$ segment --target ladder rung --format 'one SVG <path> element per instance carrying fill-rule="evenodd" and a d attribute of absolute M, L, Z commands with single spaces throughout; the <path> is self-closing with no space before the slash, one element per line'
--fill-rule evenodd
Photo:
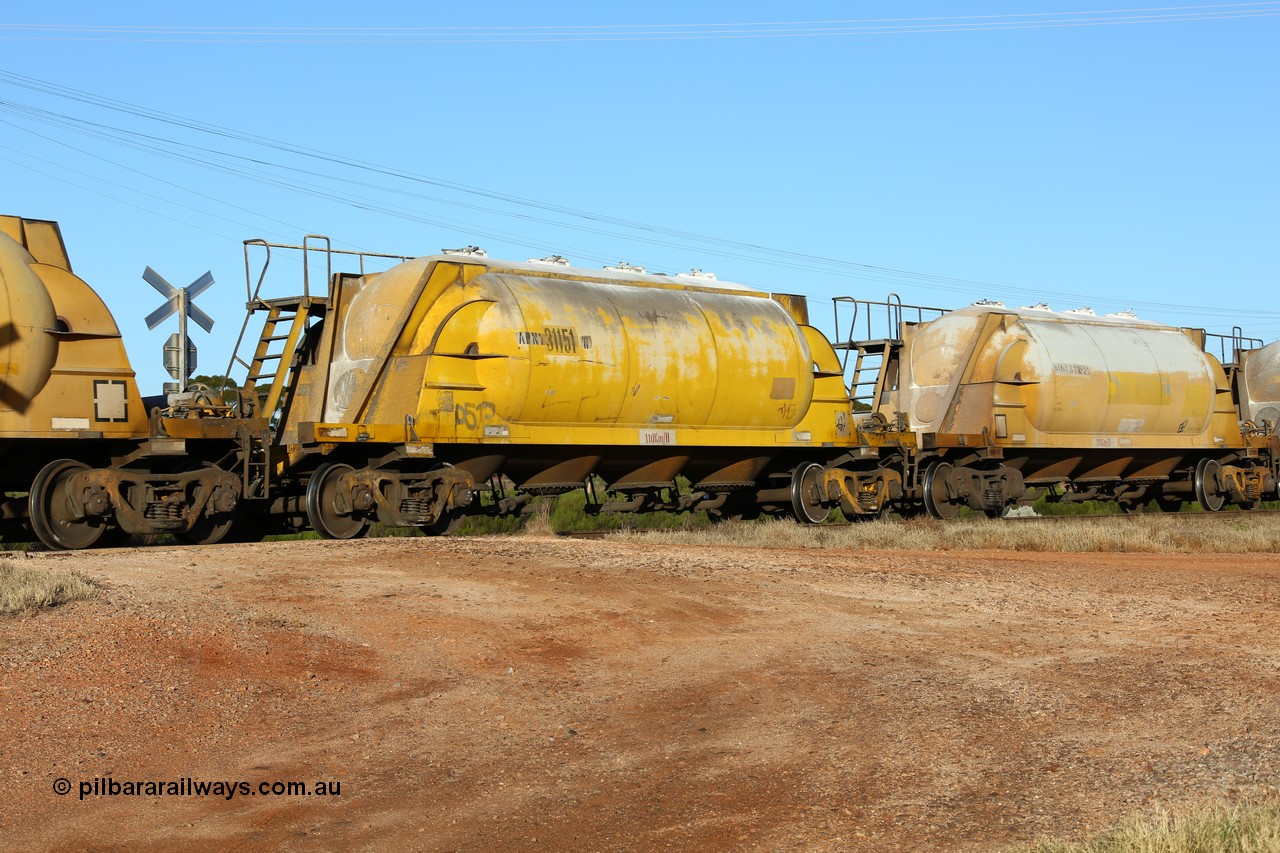
<path fill-rule="evenodd" d="M 254 298 L 247 306 L 251 312 L 265 311 L 267 315 L 264 321 L 255 352 L 249 362 L 234 353 L 233 362 L 245 366 L 247 375 L 243 387 L 247 391 L 267 389 L 266 408 L 272 408 L 293 389 L 289 382 L 290 372 L 287 359 L 292 359 L 307 330 L 307 322 L 310 318 L 323 316 L 328 301 L 320 297 L 296 296 L 280 299 L 268 299 Z M 266 351 L 277 342 L 285 342 L 281 352 L 273 353 Z M 266 463 L 261 464 L 264 471 L 271 467 Z M 285 333 L 278 334 L 283 323 Z"/>

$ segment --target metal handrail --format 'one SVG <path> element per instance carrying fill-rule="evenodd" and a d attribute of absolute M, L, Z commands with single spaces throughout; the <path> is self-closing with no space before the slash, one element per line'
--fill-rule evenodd
<path fill-rule="evenodd" d="M 247 299 L 248 303 L 253 304 L 259 300 L 260 292 L 270 262 L 272 249 L 291 250 L 303 252 L 303 297 L 309 297 L 309 261 L 311 253 L 322 251 L 326 254 L 326 285 L 332 276 L 332 257 L 336 255 L 349 256 L 357 258 L 361 275 L 365 274 L 365 258 L 378 258 L 402 261 L 410 260 L 416 256 L 374 252 L 359 250 L 349 250 L 332 248 L 330 238 L 323 235 L 309 234 L 304 237 L 302 244 L 272 243 L 260 238 L 251 239 L 243 241 L 244 247 Z M 265 250 L 265 256 L 256 287 L 252 285 L 252 267 L 249 255 L 249 246 L 258 246 Z M 312 245 L 311 240 L 324 241 L 324 247 Z"/>
<path fill-rule="evenodd" d="M 902 320 L 903 304 L 900 296 L 895 293 L 889 293 L 886 297 L 886 307 L 887 319 L 890 330 L 900 330 Z"/>
<path fill-rule="evenodd" d="M 1209 339 L 1215 339 L 1218 344 L 1219 361 L 1224 364 L 1233 364 L 1239 362 L 1239 354 L 1244 351 L 1261 348 L 1264 344 L 1263 339 L 1245 335 L 1241 326 L 1233 326 L 1230 334 L 1204 332 L 1206 340 L 1205 349 L 1212 355 Z M 1232 353 L 1232 358 L 1228 361 L 1228 342 Z"/>
<path fill-rule="evenodd" d="M 881 314 L 877 309 L 883 308 L 885 333 L 882 337 L 889 339 L 898 339 L 905 316 L 907 322 L 921 323 L 928 319 L 935 319 L 949 313 L 951 309 L 929 306 L 904 304 L 897 293 L 889 293 L 883 301 L 860 299 L 848 296 L 833 297 L 835 330 L 838 337 L 846 324 L 841 322 L 841 306 L 850 306 L 853 313 L 847 324 L 848 333 L 839 342 L 850 344 L 859 339 L 868 340 L 878 339 L 873 325 L 875 316 Z M 861 339 L 856 336 L 859 313 L 865 317 L 866 333 Z"/>
<path fill-rule="evenodd" d="M 246 304 L 247 308 L 257 301 L 257 296 L 265 279 L 266 273 L 271 261 L 271 249 L 273 245 L 259 238 L 243 240 L 243 247 L 245 263 L 245 274 L 247 299 Z M 255 245 L 263 247 L 265 251 L 265 258 L 259 276 L 257 286 L 253 286 L 251 282 L 251 266 L 249 256 L 249 245 Z"/>
<path fill-rule="evenodd" d="M 407 261 L 415 256 L 373 252 L 358 250 L 334 249 L 328 236 L 307 233 L 300 244 L 273 243 L 261 238 L 243 240 L 245 265 L 246 297 L 246 315 L 232 352 L 231 358 L 224 376 L 229 378 L 237 363 L 248 370 L 250 364 L 239 356 L 251 318 L 255 312 L 269 307 L 262 298 L 261 293 L 272 258 L 272 249 L 301 251 L 303 264 L 303 300 L 310 299 L 310 263 L 312 252 L 323 252 L 326 260 L 326 285 L 332 280 L 333 255 L 357 257 L 361 276 L 365 274 L 365 258 L 374 258 Z M 262 248 L 266 252 L 255 284 L 253 278 L 253 266 L 250 256 L 250 246 Z M 324 245 L 315 245 L 322 241 Z"/>

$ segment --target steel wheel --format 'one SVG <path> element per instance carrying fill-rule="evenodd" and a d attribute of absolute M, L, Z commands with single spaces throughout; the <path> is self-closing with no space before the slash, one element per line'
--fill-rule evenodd
<path fill-rule="evenodd" d="M 831 507 L 822 505 L 825 497 L 822 490 L 822 482 L 823 466 L 812 462 L 799 465 L 793 474 L 791 489 L 791 501 L 794 514 L 799 521 L 812 524 L 823 523 L 831 514 Z"/>
<path fill-rule="evenodd" d="M 350 465 L 339 463 L 326 463 L 318 467 L 312 474 L 307 488 L 305 502 L 308 519 L 312 528 L 323 538 L 343 540 L 362 537 L 367 531 L 370 521 L 365 517 L 355 514 L 347 499 L 343 497 L 341 482 L 342 476 L 355 472 Z"/>
<path fill-rule="evenodd" d="M 223 541 L 231 531 L 235 523 L 237 513 L 233 512 L 212 517 L 202 514 L 189 530 L 177 534 L 178 538 L 189 544 L 198 545 L 216 544 Z"/>
<path fill-rule="evenodd" d="M 1215 459 L 1205 458 L 1198 463 L 1195 471 L 1194 484 L 1195 495 L 1202 508 L 1206 511 L 1211 512 L 1219 511 L 1225 503 L 1225 496 L 1220 493 L 1217 480 L 1217 476 L 1220 469 L 1219 463 Z"/>
<path fill-rule="evenodd" d="M 923 485 L 923 496 L 925 508 L 932 517 L 944 520 L 953 519 L 959 512 L 960 506 L 950 501 L 946 483 L 948 477 L 953 470 L 953 466 L 949 463 L 939 461 L 930 465 L 926 472 Z"/>
<path fill-rule="evenodd" d="M 96 517 L 78 519 L 73 516 L 67 488 L 72 477 L 80 472 L 90 470 L 87 465 L 73 460 L 64 459 L 51 462 L 40 471 L 33 482 L 29 495 L 28 506 L 30 523 L 39 540 L 52 550 L 77 550 L 91 547 L 97 543 L 108 529 L 107 520 Z"/>

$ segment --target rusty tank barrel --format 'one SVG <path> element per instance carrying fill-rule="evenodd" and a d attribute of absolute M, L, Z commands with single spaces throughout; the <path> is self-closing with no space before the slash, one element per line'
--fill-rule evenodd
<path fill-rule="evenodd" d="M 787 429 L 799 423 L 813 401 L 813 358 L 806 338 L 785 307 L 765 293 L 707 278 L 590 272 L 519 265 L 480 267 L 461 285 L 422 293 L 421 310 L 405 319 L 406 301 L 418 282 L 437 265 L 456 258 L 415 259 L 367 280 L 339 319 L 324 420 L 332 422 L 352 417 L 364 394 L 381 399 L 420 393 L 427 361 L 409 372 L 386 374 L 376 383 L 365 374 L 381 350 L 399 336 L 403 351 L 456 362 L 482 391 L 495 419 L 511 425 L 653 425 Z M 439 396 L 404 407 L 426 420 L 439 403 Z"/>
<path fill-rule="evenodd" d="M 58 343 L 48 332 L 55 329 L 57 318 L 52 299 L 40 277 L 31 267 L 37 262 L 22 245 L 6 233 L 0 232 L 0 372 L 4 375 L 5 393 L 0 394 L 0 410 L 24 412 L 32 400 L 47 383 L 57 357 Z"/>
<path fill-rule="evenodd" d="M 1179 436 L 1178 443 L 1205 436 L 1216 413 L 1217 395 L 1226 383 L 1222 367 L 1180 329 L 1124 315 L 1101 317 L 1086 313 L 974 306 L 924 324 L 913 333 L 907 377 L 902 394 L 903 407 L 915 432 L 979 433 L 986 429 L 995 437 L 1017 443 L 1042 444 L 1114 442 L 1119 447 L 1140 439 Z"/>

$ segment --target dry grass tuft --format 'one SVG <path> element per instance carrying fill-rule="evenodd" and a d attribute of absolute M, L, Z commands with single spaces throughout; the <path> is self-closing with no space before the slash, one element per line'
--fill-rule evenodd
<path fill-rule="evenodd" d="M 8 563 L 0 565 L 0 615 L 10 616 L 33 613 L 40 609 L 59 605 L 70 601 L 92 599 L 98 595 L 98 587 L 85 576 L 73 572 L 24 567 Z"/>
<path fill-rule="evenodd" d="M 1016 521 L 975 518 L 943 522 L 925 518 L 906 520 L 892 519 L 845 526 L 833 525 L 808 526 L 785 520 L 721 524 L 707 529 L 626 531 L 614 535 L 631 541 L 695 545 L 868 550 L 984 550 L 1068 552 L 1187 553 L 1274 553 L 1280 550 L 1280 516 L 1235 514 L 1204 519 L 1167 515 L 1121 516 L 1117 517 L 1085 516 Z"/>
<path fill-rule="evenodd" d="M 538 500 L 534 512 L 528 516 L 520 530 L 521 535 L 528 536 L 554 536 L 556 531 L 552 521 L 552 511 L 555 503 L 554 499 L 543 498 Z"/>
<path fill-rule="evenodd" d="M 1271 801 L 1236 804 L 1220 803 L 1177 811 L 1160 810 L 1153 814 L 1134 817 L 1089 841 L 1081 843 L 1041 842 L 1024 850 L 1028 853 L 1280 853 L 1280 801 Z"/>

